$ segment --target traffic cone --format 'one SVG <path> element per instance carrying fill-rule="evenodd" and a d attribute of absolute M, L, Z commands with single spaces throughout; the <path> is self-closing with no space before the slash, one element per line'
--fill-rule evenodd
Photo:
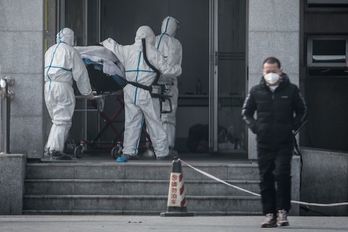
<path fill-rule="evenodd" d="M 162 216 L 193 216 L 193 213 L 187 212 L 187 202 L 185 196 L 185 192 L 183 175 L 181 163 L 180 159 L 174 159 L 172 165 L 172 171 L 170 175 L 169 186 L 168 196 L 167 207 L 167 211 L 160 214 Z"/>

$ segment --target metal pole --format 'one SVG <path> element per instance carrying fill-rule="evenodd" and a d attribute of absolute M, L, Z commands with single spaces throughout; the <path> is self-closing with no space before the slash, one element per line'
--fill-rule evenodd
<path fill-rule="evenodd" d="M 14 80 L 7 77 L 0 79 L 0 87 L 1 109 L 1 128 L 0 133 L 2 153 L 9 154 L 10 152 L 10 103 L 12 97 L 13 99 L 14 94 L 9 88 L 9 87 L 14 85 Z"/>
<path fill-rule="evenodd" d="M 8 91 L 8 85 L 6 80 L 6 84 L 5 91 L 6 95 L 4 99 L 4 113 L 5 119 L 4 117 L 5 125 L 4 148 L 4 152 L 5 154 L 9 154 L 10 152 L 9 140 L 10 132 L 10 107 L 9 100 L 7 95 Z"/>
<path fill-rule="evenodd" d="M 210 65 L 209 66 L 209 148 L 214 152 L 218 152 L 218 102 L 219 104 L 218 97 L 218 37 L 218 12 L 219 14 L 218 7 L 218 0 L 210 0 L 209 3 L 210 12 L 209 13 L 209 48 L 210 52 L 209 61 Z"/>
<path fill-rule="evenodd" d="M 0 81 L 0 86 L 1 110 L 1 121 L 0 140 L 0 144 L 1 152 L 5 152 L 5 148 L 6 132 L 6 109 L 5 98 L 6 93 L 5 89 L 7 84 L 5 80 L 1 78 Z"/>

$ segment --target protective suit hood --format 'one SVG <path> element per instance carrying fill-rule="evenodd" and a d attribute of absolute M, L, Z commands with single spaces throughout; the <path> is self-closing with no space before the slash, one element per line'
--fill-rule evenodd
<path fill-rule="evenodd" d="M 155 35 L 152 29 L 148 26 L 143 26 L 139 27 L 136 33 L 135 42 L 141 42 L 142 39 L 145 38 L 147 43 L 148 43 L 154 46 L 155 44 Z"/>
<path fill-rule="evenodd" d="M 56 43 L 58 43 L 62 42 L 67 44 L 71 46 L 73 46 L 74 40 L 74 34 L 73 30 L 72 30 L 69 28 L 64 28 L 57 34 L 56 39 Z"/>
<path fill-rule="evenodd" d="M 175 36 L 177 29 L 178 25 L 178 21 L 174 18 L 170 16 L 168 16 L 163 20 L 161 28 L 161 33 L 164 34 L 168 34 L 170 36 Z"/>

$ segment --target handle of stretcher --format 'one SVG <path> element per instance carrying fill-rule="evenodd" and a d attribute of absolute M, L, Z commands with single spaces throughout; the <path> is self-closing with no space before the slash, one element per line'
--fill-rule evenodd
<path fill-rule="evenodd" d="M 95 91 L 93 92 L 94 96 L 91 98 L 86 98 L 86 96 L 82 95 L 80 95 L 76 96 L 76 99 L 80 99 L 95 100 L 104 98 L 110 96 L 117 95 L 120 93 L 118 92 L 107 92 L 100 94 L 97 95 Z"/>

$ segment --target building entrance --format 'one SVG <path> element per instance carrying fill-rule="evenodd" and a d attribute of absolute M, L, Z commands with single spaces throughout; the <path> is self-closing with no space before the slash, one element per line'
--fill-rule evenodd
<path fill-rule="evenodd" d="M 69 1 L 59 0 L 57 7 L 57 28 L 69 27 L 75 30 L 77 45 L 92 45 L 109 37 L 124 45 L 133 43 L 136 30 L 140 25 L 149 25 L 154 30 L 155 34 L 159 34 L 162 20 L 169 15 L 178 19 L 181 23 L 177 36 L 183 47 L 182 74 L 179 78 L 179 105 L 177 113 L 176 147 L 180 152 L 219 153 L 233 154 L 238 155 L 243 154 L 247 159 L 247 130 L 240 116 L 241 108 L 246 92 L 246 73 L 247 63 L 246 52 L 247 40 L 246 33 L 247 3 L 243 0 L 151 0 L 147 1 L 135 0 L 119 0 L 115 1 L 101 0 L 94 1 L 82 0 Z M 104 125 L 90 126 L 87 136 L 92 136 L 95 131 Z M 112 133 L 106 133 L 101 139 L 112 141 Z M 105 111 L 112 111 L 112 105 L 105 105 Z M 92 114 L 88 122 L 95 121 Z M 81 131 L 71 131 L 77 135 Z M 100 124 L 104 123 L 101 119 Z"/>

